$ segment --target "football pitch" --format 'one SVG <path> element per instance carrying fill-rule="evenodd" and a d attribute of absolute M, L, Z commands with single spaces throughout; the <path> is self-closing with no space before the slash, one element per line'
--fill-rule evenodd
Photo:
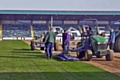
<path fill-rule="evenodd" d="M 20 40 L 5 40 L 0 42 L 0 80 L 120 80 L 120 76 L 118 76 L 114 74 L 110 73 L 98 68 L 88 64 L 84 63 L 80 61 L 62 61 L 56 58 L 54 53 L 52 60 L 47 60 L 45 54 L 40 52 L 41 51 L 37 50 L 31 51 L 29 45 Z"/>

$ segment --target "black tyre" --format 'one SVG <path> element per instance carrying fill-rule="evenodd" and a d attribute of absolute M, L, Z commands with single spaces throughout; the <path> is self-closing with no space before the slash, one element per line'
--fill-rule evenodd
<path fill-rule="evenodd" d="M 116 38 L 114 46 L 114 51 L 116 52 L 120 52 L 120 35 Z"/>
<path fill-rule="evenodd" d="M 82 42 L 78 42 L 76 48 L 78 48 L 81 43 Z M 79 56 L 80 52 L 76 52 L 77 58 Z"/>
<path fill-rule="evenodd" d="M 85 59 L 86 61 L 90 61 L 92 58 L 92 51 L 91 50 L 87 50 L 85 53 Z"/>
<path fill-rule="evenodd" d="M 81 51 L 83 52 L 77 52 L 77 57 L 80 58 L 80 59 L 85 57 L 85 51 Z"/>
<path fill-rule="evenodd" d="M 30 44 L 30 46 L 31 50 L 35 50 L 35 42 L 32 40 Z"/>
<path fill-rule="evenodd" d="M 40 50 L 44 50 L 44 47 L 41 47 Z"/>
<path fill-rule="evenodd" d="M 108 55 L 107 53 L 106 58 L 107 61 L 112 61 L 114 56 L 113 57 L 114 51 L 112 50 L 107 50 Z"/>
<path fill-rule="evenodd" d="M 104 56 L 95 56 L 98 58 L 102 58 Z"/>

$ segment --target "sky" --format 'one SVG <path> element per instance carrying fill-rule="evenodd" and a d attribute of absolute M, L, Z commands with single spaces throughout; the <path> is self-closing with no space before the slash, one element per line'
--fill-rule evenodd
<path fill-rule="evenodd" d="M 77 10 L 81 11 L 80 10 L 84 11 L 85 9 L 85 11 L 88 10 L 99 10 L 97 11 L 101 10 L 99 11 L 104 10 L 102 11 L 106 10 L 105 11 L 107 10 L 110 11 L 108 10 L 112 11 L 110 10 L 115 11 L 120 11 L 120 0 L 0 0 L 0 10 L 69 10 L 73 11 L 71 10 L 77 11 L 75 10 L 79 11 Z"/>

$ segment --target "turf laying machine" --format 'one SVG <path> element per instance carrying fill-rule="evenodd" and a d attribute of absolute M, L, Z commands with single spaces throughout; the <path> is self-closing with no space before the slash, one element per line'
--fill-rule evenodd
<path fill-rule="evenodd" d="M 75 60 L 79 60 L 80 59 L 74 56 L 71 56 L 69 53 L 71 50 L 68 49 L 68 46 L 65 42 L 64 46 L 65 44 L 65 47 L 62 52 L 56 55 L 56 57 L 64 61 L 66 61 L 71 60 L 69 61 L 73 60 L 71 61 Z M 70 45 L 71 45 L 71 44 L 70 43 Z"/>
<path fill-rule="evenodd" d="M 81 35 L 81 37 L 82 37 L 80 42 L 77 43 L 77 47 L 73 49 L 69 50 L 67 50 L 67 49 L 60 54 L 57 54 L 57 57 L 63 60 L 69 60 L 68 57 L 69 59 L 68 53 L 69 55 L 69 51 L 74 52 L 78 53 L 77 54 L 77 55 L 76 59 L 74 56 L 71 60 L 78 60 L 78 58 L 81 59 L 83 58 L 84 59 L 87 61 L 90 61 L 91 60 L 93 55 L 97 57 L 97 58 L 101 58 L 101 57 L 105 56 L 106 60 L 109 61 L 113 60 L 113 53 L 115 53 L 111 50 L 108 50 L 107 47 L 107 42 L 105 38 L 104 37 L 97 34 L 98 32 L 97 33 L 97 28 L 95 28 L 95 32 L 89 31 L 88 33 L 87 31 L 84 25 L 83 25 L 82 29 L 81 27 L 79 27 Z M 86 21 L 92 20 L 90 19 L 86 19 L 82 22 L 84 23 Z M 92 19 L 93 21 L 97 21 L 96 19 Z"/>
<path fill-rule="evenodd" d="M 107 49 L 108 45 L 107 46 L 108 43 L 105 37 L 98 35 L 98 33 L 97 28 L 93 28 L 95 29 L 94 32 L 90 29 L 89 32 L 90 30 L 89 35 L 85 28 L 84 22 L 87 21 L 92 21 L 90 20 L 96 21 L 96 25 L 97 25 L 97 20 L 95 19 L 86 19 L 83 21 L 83 25 L 82 30 L 80 26 L 79 28 L 82 35 L 82 37 L 85 37 L 83 38 L 82 38 L 81 42 L 78 42 L 77 47 L 78 48 L 72 50 L 77 52 L 77 57 L 79 58 L 83 58 L 88 61 L 91 60 L 93 55 L 97 57 L 97 58 L 101 58 L 101 57 L 105 56 L 106 60 L 109 61 L 113 60 L 113 52 L 114 54 L 113 50 L 109 50 Z M 82 51 L 80 47 L 83 46 L 82 48 L 84 49 Z M 94 26 L 96 27 L 98 26 Z"/>
<path fill-rule="evenodd" d="M 107 43 L 105 38 L 101 36 L 97 35 L 92 35 L 91 37 L 87 37 L 83 40 L 81 41 L 83 42 L 79 42 L 77 45 L 77 48 L 73 49 L 72 51 L 78 52 L 77 53 L 77 57 L 79 58 L 83 58 L 87 61 L 90 61 L 91 60 L 93 55 L 97 57 L 97 58 L 101 58 L 101 57 L 105 56 L 107 61 L 109 61 L 113 60 L 113 53 L 115 53 L 111 50 L 107 50 Z M 85 34 L 84 36 L 86 36 Z"/>

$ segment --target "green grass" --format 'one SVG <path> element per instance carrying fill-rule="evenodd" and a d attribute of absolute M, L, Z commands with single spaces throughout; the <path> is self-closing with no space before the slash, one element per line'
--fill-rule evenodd
<path fill-rule="evenodd" d="M 61 61 L 58 59 L 56 59 L 55 54 L 52 60 L 47 60 L 45 54 L 42 53 L 37 50 L 33 51 L 31 51 L 29 45 L 21 41 L 3 41 L 1 42 L 0 43 L 0 80 L 120 80 L 120 77 L 116 75 L 112 74 L 88 64 L 78 61 Z"/>

